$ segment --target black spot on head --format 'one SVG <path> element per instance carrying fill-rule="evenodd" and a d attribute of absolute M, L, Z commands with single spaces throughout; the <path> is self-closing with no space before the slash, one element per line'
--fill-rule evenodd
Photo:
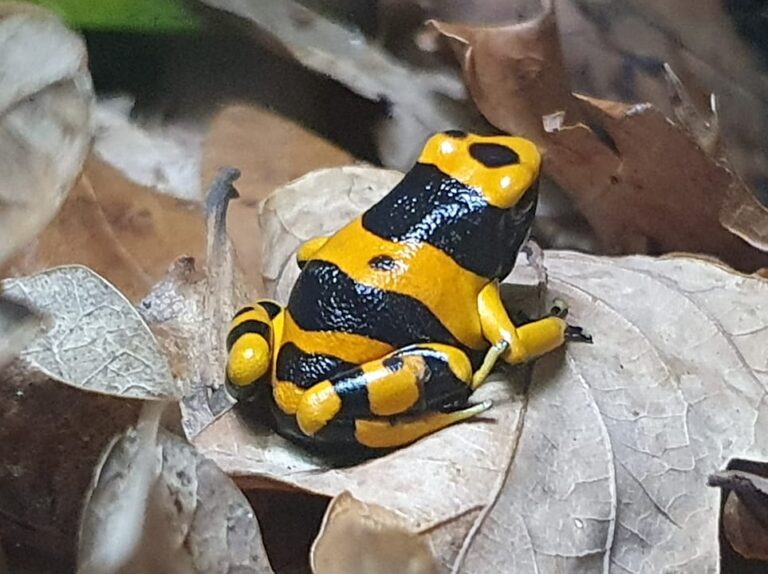
<path fill-rule="evenodd" d="M 452 130 L 447 130 L 442 133 L 445 135 L 447 135 L 454 138 L 463 139 L 467 137 L 467 133 L 463 131 L 455 129 L 450 129 Z"/>
<path fill-rule="evenodd" d="M 509 147 L 494 143 L 474 143 L 469 146 L 469 152 L 470 156 L 487 167 L 492 168 L 496 168 L 519 163 L 520 159 L 517 153 Z"/>
<path fill-rule="evenodd" d="M 389 255 L 380 255 L 376 256 L 369 260 L 368 264 L 371 268 L 384 271 L 389 271 L 394 270 L 397 266 L 397 261 Z"/>

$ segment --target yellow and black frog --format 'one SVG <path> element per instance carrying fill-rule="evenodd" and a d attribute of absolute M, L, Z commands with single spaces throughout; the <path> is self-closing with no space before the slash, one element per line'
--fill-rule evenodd
<path fill-rule="evenodd" d="M 513 365 L 532 359 L 560 346 L 567 338 L 587 340 L 579 328 L 567 325 L 559 308 L 552 315 L 516 328 L 502 305 L 498 283 L 511 272 L 518 253 L 529 234 L 536 207 L 541 157 L 535 145 L 524 138 L 504 136 L 485 137 L 451 130 L 431 137 L 416 164 L 393 190 L 370 209 L 330 237 L 317 237 L 303 244 L 296 255 L 301 272 L 285 308 L 266 300 L 240 310 L 234 317 L 228 339 L 227 383 L 242 396 L 244 391 L 269 383 L 278 432 L 302 443 L 328 447 L 360 446 L 370 449 L 389 449 L 407 444 L 447 426 L 487 410 L 491 402 L 468 405 L 469 397 L 484 381 L 499 358 Z"/>

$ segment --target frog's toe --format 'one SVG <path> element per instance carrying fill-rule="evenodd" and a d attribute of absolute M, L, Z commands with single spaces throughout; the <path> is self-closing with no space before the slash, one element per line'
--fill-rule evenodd
<path fill-rule="evenodd" d="M 568 324 L 566 328 L 564 335 L 566 340 L 572 342 L 579 342 L 588 343 L 592 344 L 593 340 L 592 336 L 584 332 L 583 328 L 578 326 Z"/>
<path fill-rule="evenodd" d="M 557 318 L 565 319 L 568 314 L 568 304 L 563 300 L 558 298 L 553 301 L 553 305 L 550 310 L 550 316 L 559 317 Z"/>

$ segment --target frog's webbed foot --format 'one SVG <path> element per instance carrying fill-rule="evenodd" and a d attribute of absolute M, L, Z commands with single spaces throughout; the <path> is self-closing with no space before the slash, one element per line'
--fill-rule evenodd
<path fill-rule="evenodd" d="M 592 343 L 593 341 L 592 336 L 586 333 L 582 327 L 574 325 L 569 324 L 568 323 L 564 332 L 564 337 L 566 341 L 575 342 Z M 568 314 L 568 307 L 566 302 L 561 299 L 555 299 L 552 307 L 550 310 L 550 316 L 557 317 L 564 320 Z"/>

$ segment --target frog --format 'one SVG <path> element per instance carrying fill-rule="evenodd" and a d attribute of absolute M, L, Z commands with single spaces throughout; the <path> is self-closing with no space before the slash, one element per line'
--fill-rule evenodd
<path fill-rule="evenodd" d="M 503 305 L 499 284 L 511 273 L 519 253 L 529 237 L 537 206 L 542 157 L 536 145 L 526 138 L 508 135 L 480 135 L 452 129 L 430 136 L 416 163 L 382 199 L 333 234 L 309 239 L 299 247 L 295 257 L 300 271 L 285 306 L 263 299 L 236 312 L 227 337 L 226 385 L 241 397 L 266 386 L 277 432 L 300 444 L 336 449 L 354 446 L 376 453 L 400 448 L 449 426 L 475 417 L 491 408 L 491 401 L 470 402 L 472 394 L 484 383 L 499 360 L 510 365 L 527 363 L 562 346 L 568 340 L 591 341 L 581 328 L 566 323 L 567 307 L 560 303 L 545 317 L 515 325 Z"/>

